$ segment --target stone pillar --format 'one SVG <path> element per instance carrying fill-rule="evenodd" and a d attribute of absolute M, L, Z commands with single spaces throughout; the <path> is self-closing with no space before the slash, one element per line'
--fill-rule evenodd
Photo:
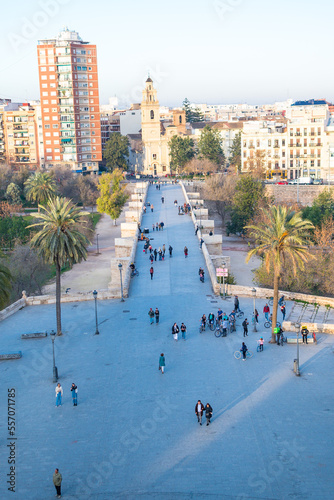
<path fill-rule="evenodd" d="M 132 251 L 133 243 L 133 238 L 115 238 L 115 252 L 116 258 L 121 258 L 130 257 Z"/>
<path fill-rule="evenodd" d="M 127 222 L 125 223 L 121 223 L 121 237 L 124 238 L 132 237 L 137 236 L 138 232 L 138 224 L 135 222 Z"/>

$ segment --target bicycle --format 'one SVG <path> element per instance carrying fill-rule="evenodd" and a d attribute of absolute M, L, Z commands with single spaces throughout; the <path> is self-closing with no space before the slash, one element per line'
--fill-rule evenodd
<path fill-rule="evenodd" d="M 131 278 L 137 276 L 139 276 L 139 271 L 137 269 L 133 269 L 135 270 L 132 270 L 131 274 Z"/>
<path fill-rule="evenodd" d="M 281 306 L 283 305 L 284 307 L 286 304 L 286 302 L 284 300 L 284 296 L 282 295 L 278 301 L 278 305 Z M 273 302 L 274 298 L 272 297 L 270 297 L 268 303 L 269 305 L 273 306 Z"/>
<path fill-rule="evenodd" d="M 236 351 L 234 352 L 234 356 L 236 359 L 240 359 L 242 356 L 242 355 L 241 351 Z M 253 354 L 251 351 L 247 350 L 246 354 L 246 358 L 250 358 L 254 355 Z"/>
<path fill-rule="evenodd" d="M 210 322 L 212 323 L 209 322 L 209 327 L 211 331 L 214 331 L 216 327 L 214 323 L 214 321 Z"/>
<path fill-rule="evenodd" d="M 264 327 L 266 328 L 270 328 L 272 325 L 272 321 L 270 320 L 268 320 L 264 322 Z M 281 327 L 281 323 L 277 321 L 276 326 L 277 327 Z"/>
<path fill-rule="evenodd" d="M 244 312 L 240 310 L 234 315 L 238 318 L 243 318 L 244 316 Z"/>
<path fill-rule="evenodd" d="M 283 335 L 285 334 L 282 333 L 280 334 L 279 345 L 283 346 L 285 342 L 286 344 L 287 342 L 287 337 Z"/>
<path fill-rule="evenodd" d="M 206 324 L 205 323 L 201 323 L 200 328 L 199 326 L 199 331 L 200 333 L 204 332 L 206 328 Z"/>
<path fill-rule="evenodd" d="M 222 326 L 217 326 L 215 331 L 214 334 L 216 338 L 222 337 L 226 337 L 227 335 L 227 328 L 223 328 Z"/>

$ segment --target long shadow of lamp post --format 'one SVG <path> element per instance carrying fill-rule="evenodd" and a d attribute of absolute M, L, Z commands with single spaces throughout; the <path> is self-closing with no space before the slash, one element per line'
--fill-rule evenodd
<path fill-rule="evenodd" d="M 93 295 L 95 303 L 95 314 L 96 328 L 95 335 L 97 335 L 99 334 L 98 325 L 97 308 L 97 299 L 98 293 L 95 289 L 93 292 Z"/>

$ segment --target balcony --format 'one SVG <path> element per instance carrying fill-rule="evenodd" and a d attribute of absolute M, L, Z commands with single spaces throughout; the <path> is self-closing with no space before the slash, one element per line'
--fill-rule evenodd
<path fill-rule="evenodd" d="M 247 147 L 250 149 L 255 149 L 255 146 L 252 144 L 251 144 Z"/>
<path fill-rule="evenodd" d="M 280 149 L 280 148 L 279 144 L 274 144 L 273 148 L 276 149 Z"/>
<path fill-rule="evenodd" d="M 28 150 L 22 149 L 16 149 L 15 147 L 15 154 L 17 154 L 29 156 L 30 154 L 29 150 L 27 149 Z"/>
<path fill-rule="evenodd" d="M 278 159 L 280 159 L 280 155 L 273 155 L 273 158 Z"/>
<path fill-rule="evenodd" d="M 13 123 L 13 128 L 16 130 L 22 130 L 27 131 L 28 129 L 28 124 L 24 125 L 20 123 Z"/>
<path fill-rule="evenodd" d="M 298 137 L 301 136 L 301 133 L 299 132 L 295 133 L 294 135 Z"/>

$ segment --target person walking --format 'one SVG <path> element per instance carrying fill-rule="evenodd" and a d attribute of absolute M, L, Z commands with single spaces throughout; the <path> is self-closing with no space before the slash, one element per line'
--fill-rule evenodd
<path fill-rule="evenodd" d="M 163 254 L 165 254 L 166 250 L 166 248 L 165 244 L 163 244 L 162 249 Z"/>
<path fill-rule="evenodd" d="M 71 389 L 72 395 L 73 406 L 77 406 L 77 396 L 78 390 L 76 385 L 74 384 L 76 383 L 72 383 Z"/>
<path fill-rule="evenodd" d="M 199 229 L 198 225 L 196 225 L 195 234 L 196 236 Z"/>
<path fill-rule="evenodd" d="M 160 230 L 159 229 L 159 224 L 160 223 L 156 222 L 156 231 Z"/>
<path fill-rule="evenodd" d="M 63 390 L 60 383 L 58 383 L 55 389 L 56 397 L 56 405 L 57 407 L 62 405 L 62 402 Z"/>
<path fill-rule="evenodd" d="M 302 342 L 308 344 L 307 335 L 308 337 L 309 332 L 306 326 L 302 326 L 301 332 L 302 336 Z"/>
<path fill-rule="evenodd" d="M 149 259 L 151 263 L 151 265 L 153 265 L 154 257 L 153 252 L 151 255 L 150 253 Z"/>
<path fill-rule="evenodd" d="M 154 322 L 154 316 L 155 316 L 154 312 L 152 308 L 151 307 L 148 313 L 150 320 L 150 324 L 153 324 Z"/>
<path fill-rule="evenodd" d="M 186 259 L 188 255 L 188 249 L 185 245 L 184 249 L 184 253 Z"/>
<path fill-rule="evenodd" d="M 211 421 L 213 411 L 211 406 L 208 402 L 205 407 L 206 421 L 207 421 L 206 425 L 208 426 L 210 423 L 210 419 Z"/>
<path fill-rule="evenodd" d="M 269 316 L 270 310 L 269 305 L 266 303 L 263 309 L 263 312 L 267 321 L 269 320 Z"/>
<path fill-rule="evenodd" d="M 258 318 L 259 314 L 256 308 L 254 312 L 256 323 L 260 322 L 258 320 Z"/>
<path fill-rule="evenodd" d="M 154 210 L 154 207 L 152 203 L 150 207 L 151 208 L 151 212 L 155 211 Z"/>
<path fill-rule="evenodd" d="M 246 354 L 248 350 L 248 349 L 244 342 L 242 342 L 242 346 L 240 350 L 242 353 L 243 357 L 243 361 L 247 360 L 246 359 Z"/>
<path fill-rule="evenodd" d="M 172 328 L 172 333 L 175 341 L 179 340 L 178 339 L 179 328 L 176 322 L 175 322 Z"/>
<path fill-rule="evenodd" d="M 155 225 L 153 222 L 152 227 L 154 233 L 155 230 Z"/>
<path fill-rule="evenodd" d="M 173 248 L 170 244 L 169 246 L 169 256 L 172 257 L 172 254 Z"/>
<path fill-rule="evenodd" d="M 161 201 L 163 205 L 164 203 L 164 197 L 161 197 Z"/>
<path fill-rule="evenodd" d="M 154 269 L 153 266 L 151 266 L 150 271 L 151 280 L 153 280 Z"/>
<path fill-rule="evenodd" d="M 242 324 L 244 330 L 243 333 L 243 337 L 248 336 L 248 329 L 249 321 L 248 323 L 247 319 L 246 317 Z"/>
<path fill-rule="evenodd" d="M 286 320 L 285 319 L 286 314 L 286 310 L 285 305 L 281 305 L 280 310 L 281 308 L 281 312 L 283 316 L 283 320 L 282 321 Z"/>
<path fill-rule="evenodd" d="M 262 352 L 263 350 L 264 340 L 263 342 L 263 337 L 261 337 L 258 341 L 259 348 L 259 352 Z"/>
<path fill-rule="evenodd" d="M 158 255 L 157 249 L 154 249 L 154 253 L 153 251 L 154 255 L 154 259 L 156 262 L 157 258 L 157 253 Z"/>
<path fill-rule="evenodd" d="M 156 324 L 160 323 L 159 322 L 159 319 L 160 313 L 158 308 L 155 309 L 155 314 Z"/>
<path fill-rule="evenodd" d="M 182 321 L 181 328 L 180 326 L 182 338 L 184 340 L 186 340 L 186 327 L 184 323 Z"/>
<path fill-rule="evenodd" d="M 195 413 L 199 422 L 201 426 L 202 424 L 202 417 L 204 409 L 204 407 L 201 401 L 199 399 L 195 406 Z"/>
<path fill-rule="evenodd" d="M 163 260 L 162 259 L 162 251 L 160 247 L 159 246 L 158 253 L 159 257 L 159 261 Z"/>
<path fill-rule="evenodd" d="M 202 249 L 202 246 L 204 242 L 203 238 L 201 238 L 200 241 L 200 249 Z"/>
<path fill-rule="evenodd" d="M 237 312 L 235 313 L 240 312 L 240 306 L 238 296 L 236 295 L 234 299 L 234 311 Z"/>
<path fill-rule="evenodd" d="M 57 495 L 56 493 L 57 498 L 61 498 L 61 490 L 62 476 L 60 473 L 58 468 L 56 468 L 54 473 L 53 476 L 53 483 L 56 489 Z"/>
<path fill-rule="evenodd" d="M 161 370 L 162 374 L 164 374 L 165 364 L 165 360 L 164 353 L 161 353 L 159 360 L 159 370 Z"/>

